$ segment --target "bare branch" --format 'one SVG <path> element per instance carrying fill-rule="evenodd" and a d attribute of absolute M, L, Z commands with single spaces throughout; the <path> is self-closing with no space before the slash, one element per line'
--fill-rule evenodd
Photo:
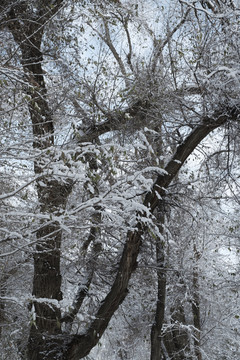
<path fill-rule="evenodd" d="M 187 10 L 180 21 L 172 30 L 167 33 L 165 40 L 159 40 L 154 37 L 154 41 L 155 51 L 154 57 L 152 65 L 152 72 L 154 73 L 156 69 L 157 63 L 162 52 L 164 48 L 168 43 L 173 36 L 180 28 L 186 21 L 189 13 L 191 9 L 189 7 Z"/>

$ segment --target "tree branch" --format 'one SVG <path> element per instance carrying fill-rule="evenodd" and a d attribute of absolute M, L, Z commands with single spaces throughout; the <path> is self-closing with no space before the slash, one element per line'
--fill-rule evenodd
<path fill-rule="evenodd" d="M 114 282 L 110 291 L 102 303 L 96 314 L 95 319 L 91 324 L 89 328 L 84 335 L 74 335 L 66 346 L 66 355 L 68 360 L 77 360 L 86 356 L 98 342 L 107 327 L 110 320 L 114 313 L 126 297 L 128 290 L 128 285 L 131 275 L 137 266 L 137 258 L 140 248 L 142 235 L 146 229 L 146 225 L 143 225 L 140 218 L 136 226 L 137 230 L 128 232 L 127 239 L 124 247 L 117 274 Z M 223 111 L 217 111 L 210 117 L 203 118 L 201 123 L 188 135 L 183 143 L 179 145 L 175 153 L 172 158 L 165 167 L 167 174 L 159 175 L 151 191 L 145 196 L 144 204 L 153 212 L 159 202 L 159 198 L 165 195 L 166 189 L 178 172 L 188 157 L 205 137 L 215 129 L 221 126 L 229 120 L 237 120 L 240 114 L 238 109 L 234 108 Z"/>
<path fill-rule="evenodd" d="M 89 288 L 91 284 L 92 280 L 95 270 L 96 265 L 96 261 L 102 249 L 102 246 L 100 242 L 96 242 L 93 246 L 87 266 L 87 273 L 86 278 L 84 282 L 80 284 L 71 309 L 61 320 L 61 322 L 64 322 L 66 327 L 65 331 L 69 334 L 72 328 L 73 323 L 79 311 L 84 300 L 88 293 Z"/>

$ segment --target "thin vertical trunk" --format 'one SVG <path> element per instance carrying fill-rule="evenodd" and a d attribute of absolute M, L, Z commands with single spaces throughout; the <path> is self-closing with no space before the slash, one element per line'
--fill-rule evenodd
<path fill-rule="evenodd" d="M 162 359 L 162 351 L 163 353 L 162 344 L 162 328 L 164 320 L 165 310 L 166 283 L 166 273 L 164 267 L 165 266 L 164 241 L 159 236 L 156 240 L 156 247 L 157 269 L 157 277 L 158 293 L 156 310 L 154 322 L 152 326 L 151 333 L 151 360 L 158 360 Z M 158 214 L 156 215 L 158 222 L 159 233 L 163 236 L 164 212 L 163 204 L 159 205 Z"/>
<path fill-rule="evenodd" d="M 4 300 L 2 299 L 5 295 L 6 289 L 6 285 L 5 281 L 4 276 L 0 279 L 1 280 L 0 285 L 0 339 L 2 335 L 2 330 L 5 320 L 4 312 L 5 304 Z"/>
<path fill-rule="evenodd" d="M 193 296 L 192 305 L 193 321 L 195 329 L 194 332 L 194 347 L 195 353 L 197 360 L 202 360 L 202 356 L 200 347 L 201 343 L 200 344 L 201 336 L 200 306 L 199 289 L 199 282 L 198 265 L 198 261 L 200 257 L 200 255 L 198 251 L 197 252 L 196 244 L 194 244 L 194 258 L 195 262 L 193 270 Z"/>

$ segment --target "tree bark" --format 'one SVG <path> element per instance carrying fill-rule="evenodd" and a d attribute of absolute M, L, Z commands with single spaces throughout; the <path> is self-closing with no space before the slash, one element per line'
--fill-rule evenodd
<path fill-rule="evenodd" d="M 32 312 L 32 317 L 28 345 L 28 360 L 54 359 L 59 345 L 56 335 L 61 334 L 61 315 L 58 303 L 62 298 L 61 287 L 60 260 L 60 253 L 62 234 L 59 224 L 50 220 L 46 223 L 42 222 L 36 234 L 38 241 L 34 255 L 34 273 L 32 294 L 34 299 L 30 305 Z M 54 145 L 54 128 L 52 116 L 46 97 L 47 94 L 42 66 L 43 57 L 41 51 L 41 46 L 44 24 L 57 10 L 62 1 L 57 1 L 54 7 L 49 8 L 44 0 L 43 0 L 38 3 L 38 15 L 28 12 L 27 2 L 21 2 L 10 8 L 8 15 L 9 19 L 8 26 L 16 42 L 20 47 L 22 55 L 21 63 L 25 72 L 28 85 L 27 93 L 29 97 L 28 106 L 32 124 L 33 136 L 33 147 L 41 152 L 48 150 L 50 154 Z M 40 205 L 40 213 L 45 214 L 58 214 L 60 210 L 65 208 L 66 200 L 72 189 L 72 182 L 68 180 L 62 183 L 45 174 L 46 161 L 42 156 L 34 161 L 34 170 L 36 175 L 42 175 L 41 182 L 37 182 L 37 192 Z M 54 340 L 51 339 L 54 334 Z"/>
<path fill-rule="evenodd" d="M 154 323 L 153 323 L 151 331 L 151 360 L 158 360 L 162 359 L 162 328 L 164 320 L 165 312 L 166 283 L 165 258 L 165 252 L 164 239 L 157 237 L 156 242 L 156 246 L 157 272 L 157 284 L 158 288 L 157 295 L 157 303 Z M 164 216 L 164 209 L 163 202 L 161 202 L 158 207 L 158 212 L 156 215 L 158 222 L 159 233 L 163 236 L 164 230 L 163 232 Z"/>
<path fill-rule="evenodd" d="M 171 314 L 171 330 L 167 331 L 163 338 L 165 347 L 167 352 L 170 359 L 179 360 L 183 360 L 187 359 L 192 360 L 192 356 L 190 352 L 190 344 L 188 331 L 183 326 L 186 325 L 186 321 L 184 308 L 180 300 L 178 299 L 174 307 L 170 308 Z"/>
<path fill-rule="evenodd" d="M 5 303 L 3 299 L 1 299 L 5 296 L 6 290 L 6 283 L 5 276 L 3 275 L 0 280 L 0 339 L 2 335 L 2 331 L 5 321 L 5 313 L 4 311 L 5 307 Z"/>
<path fill-rule="evenodd" d="M 201 325 L 200 308 L 199 287 L 198 260 L 199 262 L 200 254 L 197 250 L 196 245 L 196 244 L 194 244 L 194 250 L 193 248 L 194 256 L 194 261 L 195 261 L 193 269 L 193 296 L 192 303 L 193 323 L 195 328 L 194 331 L 194 346 L 196 358 L 198 360 L 202 360 L 202 356 L 200 347 L 201 343 Z"/>

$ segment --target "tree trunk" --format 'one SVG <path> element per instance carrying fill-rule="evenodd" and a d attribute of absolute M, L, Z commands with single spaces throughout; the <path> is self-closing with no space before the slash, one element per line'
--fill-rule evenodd
<path fill-rule="evenodd" d="M 5 321 L 4 308 L 5 310 L 5 303 L 3 299 L 2 299 L 5 295 L 6 289 L 6 285 L 4 276 L 2 276 L 2 278 L 0 280 L 0 339 L 2 335 L 2 329 L 4 325 Z"/>
<path fill-rule="evenodd" d="M 184 327 L 186 323 L 184 308 L 180 300 L 178 300 L 175 306 L 170 309 L 171 313 L 171 330 L 168 330 L 164 336 L 164 344 L 167 352 L 170 359 L 177 360 L 181 360 L 192 359 L 192 355 L 190 353 L 190 340 L 188 332 Z"/>
<path fill-rule="evenodd" d="M 201 343 L 200 344 L 201 336 L 201 328 L 200 313 L 200 309 L 199 288 L 199 284 L 198 265 L 198 261 L 200 257 L 200 253 L 197 251 L 196 244 L 194 244 L 194 250 L 193 248 L 195 262 L 193 270 L 193 296 L 192 303 L 193 323 L 195 328 L 194 333 L 194 347 L 196 358 L 198 360 L 202 360 L 202 356 L 200 347 Z"/>
<path fill-rule="evenodd" d="M 165 249 L 164 242 L 162 238 L 156 237 L 156 248 L 157 270 L 157 284 L 158 288 L 157 299 L 157 303 L 154 323 L 153 323 L 151 331 L 151 360 L 158 360 L 162 359 L 162 328 L 164 320 L 165 310 L 166 283 L 165 260 Z M 164 212 L 164 207 L 162 201 L 158 208 L 158 212 L 156 215 L 158 222 L 159 233 L 163 236 Z"/>
<path fill-rule="evenodd" d="M 61 334 L 61 315 L 58 303 L 62 298 L 61 288 L 60 255 L 62 232 L 59 224 L 51 220 L 51 214 L 58 215 L 60 210 L 64 210 L 67 198 L 72 189 L 72 183 L 68 180 L 63 183 L 52 178 L 44 173 L 48 161 L 42 156 L 34 161 L 35 175 L 42 175 L 41 182 L 37 182 L 37 191 L 41 213 L 49 216 L 47 223 L 42 222 L 36 234 L 38 241 L 34 255 L 34 273 L 32 294 L 34 298 L 30 306 L 32 314 L 31 325 L 28 344 L 28 360 L 51 360 L 59 357 L 59 342 L 57 335 Z M 45 21 L 56 11 L 56 7 L 49 10 L 44 1 L 39 6 L 39 19 L 28 17 L 27 6 L 24 2 L 10 10 L 9 15 L 11 19 L 9 28 L 21 50 L 22 56 L 21 62 L 29 85 L 27 91 L 30 100 L 28 106 L 32 124 L 33 136 L 33 148 L 37 149 L 42 153 L 47 149 L 50 156 L 54 145 L 54 128 L 52 116 L 47 102 L 45 82 L 43 75 L 41 45 L 44 26 Z"/>

